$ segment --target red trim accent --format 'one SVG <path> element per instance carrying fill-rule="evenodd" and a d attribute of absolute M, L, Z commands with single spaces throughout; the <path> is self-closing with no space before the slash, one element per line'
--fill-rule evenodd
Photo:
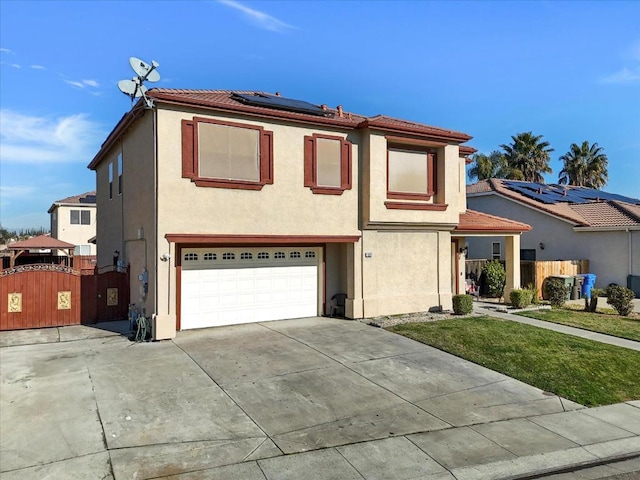
<path fill-rule="evenodd" d="M 165 238 L 170 242 L 178 244 L 190 244 L 194 245 L 203 244 L 256 244 L 265 245 L 298 244 L 303 245 L 325 243 L 355 243 L 360 240 L 361 236 L 316 236 L 294 235 L 289 236 L 285 235 L 240 235 L 218 234 L 166 234 Z"/>
<path fill-rule="evenodd" d="M 396 202 L 386 201 L 385 205 L 387 209 L 415 210 L 441 211 L 445 211 L 449 205 L 447 204 L 418 203 L 402 202 Z"/>
<path fill-rule="evenodd" d="M 423 194 L 415 193 L 390 192 L 387 192 L 387 198 L 391 199 L 408 200 L 430 200 L 433 195 L 428 193 Z"/>
<path fill-rule="evenodd" d="M 327 135 L 321 134 L 311 134 L 313 135 L 304 137 L 304 186 L 310 188 L 314 194 L 341 195 L 344 190 L 350 190 L 352 187 L 352 162 L 351 157 L 352 147 L 352 143 L 340 136 Z M 341 170 L 340 175 L 341 179 L 341 183 L 340 187 L 318 186 L 316 177 L 317 169 L 316 167 L 317 157 L 316 147 L 318 138 L 340 141 L 340 166 Z"/>
<path fill-rule="evenodd" d="M 261 190 L 265 184 L 273 184 L 273 132 L 265 130 L 260 126 L 210 119 L 194 116 L 192 120 L 182 120 L 182 178 L 189 178 L 199 187 L 208 187 L 251 190 Z M 198 177 L 198 123 L 207 123 L 255 130 L 259 132 L 260 151 L 259 156 L 259 163 L 260 181 L 256 182 L 250 181 L 221 179 L 202 177 Z"/>
<path fill-rule="evenodd" d="M 190 120 L 181 120 L 182 136 L 182 178 L 194 178 L 196 175 L 194 160 L 195 160 L 194 149 L 194 122 Z"/>
<path fill-rule="evenodd" d="M 385 137 L 388 143 L 389 144 L 393 144 L 406 146 L 408 145 L 413 146 L 434 148 L 443 147 L 450 144 L 446 142 L 425 140 L 413 138 L 396 136 L 386 135 Z"/>

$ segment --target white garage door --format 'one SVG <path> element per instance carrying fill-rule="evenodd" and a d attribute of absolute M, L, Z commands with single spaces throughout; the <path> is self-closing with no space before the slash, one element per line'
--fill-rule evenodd
<path fill-rule="evenodd" d="M 313 316 L 318 315 L 318 265 L 320 253 L 318 248 L 283 247 L 253 248 L 195 248 L 182 250 L 181 311 L 181 329 L 188 329 Z"/>

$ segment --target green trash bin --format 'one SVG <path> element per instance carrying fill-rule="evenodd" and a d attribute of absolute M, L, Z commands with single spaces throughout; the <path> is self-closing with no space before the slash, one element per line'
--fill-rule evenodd
<path fill-rule="evenodd" d="M 575 280 L 575 277 L 570 275 L 553 275 L 546 278 L 549 279 L 554 278 L 563 281 L 565 286 L 568 287 L 568 291 L 566 296 L 566 300 L 570 300 Z"/>

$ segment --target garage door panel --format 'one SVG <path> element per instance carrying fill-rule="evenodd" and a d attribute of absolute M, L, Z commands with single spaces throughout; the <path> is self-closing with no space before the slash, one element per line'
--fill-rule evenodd
<path fill-rule="evenodd" d="M 235 249 L 235 261 L 183 263 L 181 287 L 181 328 L 185 329 L 313 316 L 318 314 L 318 274 L 317 257 L 298 258 L 290 256 L 286 249 L 279 248 L 270 250 L 263 247 L 259 249 Z M 214 252 L 220 260 L 229 249 L 191 249 L 195 254 L 192 258 L 204 259 L 207 251 L 210 259 Z M 240 261 L 243 252 L 252 253 L 253 264 L 246 257 Z M 268 260 L 263 254 L 259 260 L 257 252 L 269 252 Z M 285 251 L 286 257 L 273 255 L 277 251 Z"/>

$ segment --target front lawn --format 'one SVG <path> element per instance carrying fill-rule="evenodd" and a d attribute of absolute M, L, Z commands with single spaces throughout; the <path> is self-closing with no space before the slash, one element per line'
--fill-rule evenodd
<path fill-rule="evenodd" d="M 640 352 L 614 346 L 514 322 L 485 317 L 475 317 L 423 323 L 410 323 L 393 326 L 388 330 L 432 346 L 558 395 L 587 406 L 603 405 L 640 399 L 640 383 L 637 376 L 640 371 Z"/>
<path fill-rule="evenodd" d="M 519 312 L 518 315 L 579 328 L 605 334 L 637 341 L 640 341 L 640 320 L 613 314 L 594 313 L 561 308 L 556 309 Z"/>

